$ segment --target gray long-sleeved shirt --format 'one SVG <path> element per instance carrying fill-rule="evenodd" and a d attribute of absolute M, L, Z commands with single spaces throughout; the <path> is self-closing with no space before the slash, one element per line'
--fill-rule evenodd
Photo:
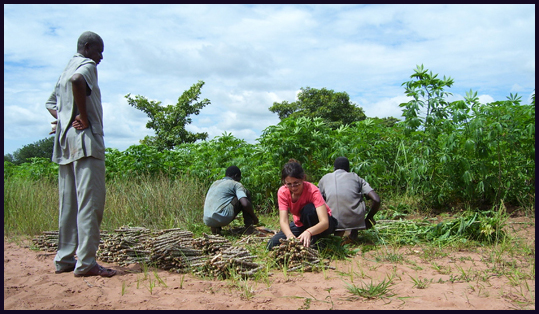
<path fill-rule="evenodd" d="M 53 152 L 52 161 L 62 165 L 65 165 L 84 157 L 93 157 L 103 160 L 105 159 L 105 148 L 103 136 L 103 113 L 100 90 L 98 85 L 98 81 L 96 64 L 92 59 L 84 57 L 82 54 L 77 53 L 71 59 L 58 80 L 54 90 L 46 103 L 46 109 L 57 110 L 57 124 Z M 71 81 L 70 80 L 75 73 L 81 74 L 84 78 L 88 87 L 91 91 L 90 95 L 86 97 L 86 108 L 90 127 L 83 130 L 77 130 L 71 125 L 79 111 L 75 105 Z"/>

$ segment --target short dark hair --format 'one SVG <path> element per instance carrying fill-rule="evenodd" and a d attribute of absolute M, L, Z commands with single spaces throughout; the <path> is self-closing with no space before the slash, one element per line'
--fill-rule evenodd
<path fill-rule="evenodd" d="M 78 52 L 84 49 L 84 45 L 87 43 L 92 44 L 90 45 L 97 44 L 103 44 L 103 40 L 102 39 L 99 35 L 95 33 L 90 31 L 85 31 L 87 32 L 82 33 L 79 38 L 77 44 L 77 50 Z"/>
<path fill-rule="evenodd" d="M 229 166 L 226 170 L 225 175 L 228 177 L 233 177 L 237 175 L 241 175 L 241 171 L 237 166 L 233 165 L 234 166 Z"/>
<path fill-rule="evenodd" d="M 288 176 L 303 180 L 306 178 L 305 173 L 301 165 L 298 161 L 294 159 L 290 159 L 288 163 L 285 164 L 282 170 L 281 179 L 283 183 Z"/>
<path fill-rule="evenodd" d="M 337 157 L 334 163 L 334 169 L 336 170 L 341 169 L 346 171 L 349 172 L 350 168 L 349 160 L 345 157 Z"/>

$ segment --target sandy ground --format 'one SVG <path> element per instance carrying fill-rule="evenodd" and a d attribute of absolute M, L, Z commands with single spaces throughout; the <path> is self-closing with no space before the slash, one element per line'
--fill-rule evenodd
<path fill-rule="evenodd" d="M 4 310 L 60 310 L 71 309 L 94 310 L 178 310 L 289 310 L 306 309 L 329 310 L 393 310 L 397 309 L 414 310 L 484 310 L 535 309 L 535 274 L 532 279 L 518 281 L 515 286 L 507 276 L 489 276 L 489 270 L 494 265 L 484 262 L 488 253 L 481 250 L 458 252 L 428 260 L 423 259 L 425 252 L 421 247 L 402 248 L 392 253 L 404 256 L 405 261 L 394 263 L 376 260 L 376 251 L 359 254 L 346 261 L 335 261 L 330 264 L 337 269 L 316 273 L 285 273 L 277 270 L 265 280 L 252 281 L 210 280 L 202 279 L 190 274 L 180 274 L 159 270 L 142 271 L 138 264 L 123 268 L 113 264 L 100 264 L 118 270 L 118 275 L 112 278 L 89 277 L 76 279 L 72 273 L 55 274 L 53 264 L 54 253 L 30 250 L 24 243 L 14 243 L 4 237 Z M 347 284 L 362 287 L 370 283 L 376 284 L 393 277 L 389 294 L 381 298 L 368 299 L 348 292 Z M 519 236 L 535 242 L 535 225 L 523 224 L 522 220 L 513 225 Z M 413 279 L 432 281 L 424 290 L 414 286 Z M 433 263 L 437 264 L 438 270 L 433 267 Z M 522 265 L 524 272 L 527 265 Z"/>

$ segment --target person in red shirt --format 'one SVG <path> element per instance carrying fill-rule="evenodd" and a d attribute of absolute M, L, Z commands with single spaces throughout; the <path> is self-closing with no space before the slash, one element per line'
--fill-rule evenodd
<path fill-rule="evenodd" d="M 291 159 L 284 166 L 282 170 L 281 178 L 283 185 L 278 191 L 279 221 L 281 229 L 278 233 L 271 238 L 267 246 L 270 251 L 275 246 L 280 246 L 280 239 L 285 239 L 298 238 L 306 248 L 316 243 L 321 238 L 329 235 L 333 233 L 337 225 L 337 220 L 331 214 L 331 210 L 327 205 L 321 194 L 319 189 L 312 183 L 305 181 L 306 175 L 300 163 L 297 160 Z M 293 221 L 289 223 L 289 213 L 292 213 Z"/>

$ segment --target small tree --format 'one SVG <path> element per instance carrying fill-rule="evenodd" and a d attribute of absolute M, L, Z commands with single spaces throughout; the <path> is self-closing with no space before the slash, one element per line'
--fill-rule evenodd
<path fill-rule="evenodd" d="M 413 98 L 410 102 L 399 104 L 403 109 L 404 122 L 408 131 L 416 131 L 421 125 L 426 130 L 433 129 L 431 130 L 436 131 L 434 127 L 438 121 L 448 118 L 448 110 L 449 104 L 445 98 L 452 93 L 445 92 L 444 88 L 453 86 L 454 81 L 451 77 L 441 79 L 437 78 L 438 74 L 434 74 L 426 69 L 422 65 L 415 68 L 415 73 L 411 75 L 412 80 L 403 83 L 402 85 L 405 86 L 405 94 Z M 426 109 L 425 117 L 421 116 L 421 111 Z"/>
<path fill-rule="evenodd" d="M 364 120 L 366 117 L 362 108 L 350 101 L 349 95 L 345 92 L 335 92 L 326 88 L 318 89 L 308 87 L 306 88 L 301 88 L 297 101 L 290 103 L 287 100 L 280 103 L 275 102 L 269 109 L 270 111 L 278 114 L 280 119 L 282 120 L 288 117 L 296 118 L 300 117 L 313 118 L 319 117 L 332 128 L 337 128 L 343 125 L 348 125 L 354 122 Z"/>
<path fill-rule="evenodd" d="M 185 128 L 185 124 L 189 124 L 193 121 L 189 116 L 193 114 L 198 115 L 201 109 L 211 102 L 207 99 L 198 102 L 201 89 L 205 82 L 200 81 L 186 91 L 179 97 L 176 105 L 160 106 L 161 102 L 157 101 L 151 101 L 144 97 L 139 95 L 132 98 L 130 94 L 126 95 L 129 105 L 141 110 L 147 114 L 150 120 L 145 127 L 155 130 L 156 136 L 147 136 L 139 142 L 142 144 L 154 147 L 161 151 L 173 149 L 176 146 L 183 143 L 192 143 L 198 140 L 205 140 L 208 136 L 207 132 L 199 133 L 188 132 Z"/>

